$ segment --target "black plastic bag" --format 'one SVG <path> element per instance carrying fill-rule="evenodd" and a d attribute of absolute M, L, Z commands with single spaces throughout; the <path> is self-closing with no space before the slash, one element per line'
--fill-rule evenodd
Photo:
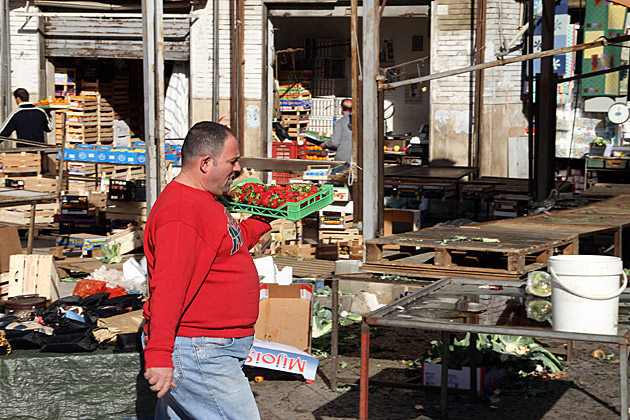
<path fill-rule="evenodd" d="M 40 351 L 45 352 L 71 353 L 76 352 L 91 352 L 100 347 L 91 332 L 89 333 L 80 333 L 64 334 L 49 336 L 46 339 Z"/>
<path fill-rule="evenodd" d="M 118 353 L 123 352 L 134 352 L 142 350 L 141 341 L 141 332 L 136 333 L 123 333 L 117 334 L 116 339 L 115 345 L 114 352 Z"/>

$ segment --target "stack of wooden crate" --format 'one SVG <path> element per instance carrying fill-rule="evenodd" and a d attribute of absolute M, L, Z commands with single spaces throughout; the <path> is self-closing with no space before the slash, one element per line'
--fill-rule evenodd
<path fill-rule="evenodd" d="M 41 171 L 41 155 L 36 152 L 31 153 L 29 152 L 18 152 L 16 153 L 0 153 L 0 173 L 6 176 L 13 174 L 40 173 Z"/>
<path fill-rule="evenodd" d="M 72 143 L 98 143 L 98 96 L 91 93 L 73 96 L 69 97 L 71 108 L 66 114 L 66 140 Z"/>
<path fill-rule="evenodd" d="M 99 140 L 101 144 L 109 144 L 113 143 L 114 137 L 114 131 L 113 127 L 114 123 L 114 110 L 111 104 L 105 97 L 101 96 L 99 103 Z"/>
<path fill-rule="evenodd" d="M 116 74 L 112 82 L 113 86 L 113 95 L 111 104 L 114 106 L 114 115 L 115 119 L 125 120 L 129 118 L 130 111 L 129 106 L 129 76 L 126 74 Z"/>

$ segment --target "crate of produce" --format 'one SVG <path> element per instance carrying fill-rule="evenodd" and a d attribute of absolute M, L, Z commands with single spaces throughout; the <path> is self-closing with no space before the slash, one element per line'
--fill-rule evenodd
<path fill-rule="evenodd" d="M 223 196 L 216 198 L 227 207 L 230 211 L 248 213 L 261 216 L 296 221 L 301 219 L 325 207 L 333 202 L 333 185 L 324 185 L 311 195 L 306 197 L 301 200 L 293 202 L 287 201 L 275 208 L 240 202 L 236 202 Z M 247 178 L 233 185 L 233 190 L 238 184 L 257 183 L 263 185 L 259 180 L 252 178 Z"/>
<path fill-rule="evenodd" d="M 306 144 L 299 144 L 295 141 L 293 142 L 274 142 L 272 145 L 272 157 L 282 159 L 304 159 L 306 155 Z"/>
<path fill-rule="evenodd" d="M 293 179 L 300 179 L 302 178 L 302 174 L 297 174 L 289 172 L 272 172 L 272 178 L 278 186 L 279 185 L 289 185 L 292 178 Z"/>
<path fill-rule="evenodd" d="M 61 215 L 87 215 L 88 213 L 89 205 L 88 196 L 65 195 L 61 197 Z"/>

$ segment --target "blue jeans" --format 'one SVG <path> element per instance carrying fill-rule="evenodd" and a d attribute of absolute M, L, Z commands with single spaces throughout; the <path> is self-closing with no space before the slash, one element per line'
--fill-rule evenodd
<path fill-rule="evenodd" d="M 242 368 L 253 344 L 254 336 L 240 338 L 176 337 L 173 355 L 175 388 L 171 387 L 169 392 L 159 399 L 156 407 L 155 420 L 174 420 L 185 419 L 208 420 L 259 420 L 259 413 L 248 380 L 243 372 Z"/>

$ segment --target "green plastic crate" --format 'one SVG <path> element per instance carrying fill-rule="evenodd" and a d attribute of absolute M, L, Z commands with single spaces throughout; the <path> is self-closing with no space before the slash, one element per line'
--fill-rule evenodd
<path fill-rule="evenodd" d="M 319 188 L 317 193 L 302 200 L 297 202 L 288 202 L 277 208 L 272 208 L 262 207 L 250 204 L 234 203 L 223 197 L 216 198 L 227 207 L 231 212 L 240 212 L 253 214 L 261 216 L 296 221 L 305 217 L 329 205 L 334 202 L 333 185 L 327 184 Z"/>

